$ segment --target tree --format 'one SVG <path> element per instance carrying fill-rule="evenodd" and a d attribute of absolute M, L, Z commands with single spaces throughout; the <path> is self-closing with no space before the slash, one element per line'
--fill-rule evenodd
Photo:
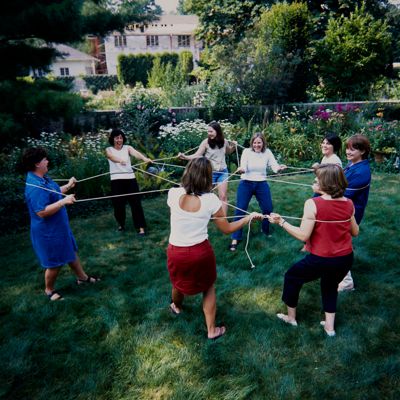
<path fill-rule="evenodd" d="M 310 45 L 311 31 L 311 17 L 305 3 L 295 3 L 291 4 L 281 3 L 273 6 L 262 14 L 260 20 L 241 42 L 237 44 L 230 55 L 226 54 L 226 50 L 219 46 L 213 48 L 213 53 L 217 58 L 225 71 L 229 72 L 236 81 L 236 85 L 244 94 L 250 98 L 252 103 L 269 104 L 305 100 L 307 87 L 311 79 L 309 55 L 308 49 Z"/>
<path fill-rule="evenodd" d="M 64 89 L 62 85 L 52 84 L 51 89 L 46 85 L 36 82 L 20 80 L 19 77 L 28 75 L 30 69 L 37 69 L 46 70 L 57 54 L 51 43 L 69 43 L 79 41 L 87 34 L 103 35 L 113 30 L 122 30 L 128 22 L 148 21 L 156 17 L 160 11 L 160 7 L 150 7 L 150 0 L 139 0 L 134 2 L 130 0 L 56 0 L 52 1 L 44 0 L 20 0 L 18 1 L 8 1 L 3 4 L 0 19 L 0 51 L 2 58 L 0 65 L 0 96 L 8 101 L 0 103 L 0 126 L 0 133 L 12 139 L 25 134 L 24 118 L 27 113 L 48 114 L 54 117 L 65 116 L 69 109 L 77 110 L 77 105 L 83 103 L 75 96 L 67 93 L 61 94 Z M 63 107 L 56 107 L 54 103 L 57 99 Z"/>
<path fill-rule="evenodd" d="M 322 90 L 326 97 L 332 99 L 342 99 L 359 98 L 367 95 L 370 85 L 384 74 L 391 60 L 391 35 L 388 30 L 388 24 L 379 20 L 375 20 L 371 14 L 366 13 L 363 6 L 350 13 L 349 17 L 330 18 L 328 24 L 325 37 L 316 43 L 316 69 L 320 77 Z"/>
<path fill-rule="evenodd" d="M 263 11 L 271 4 L 275 1 L 260 0 L 185 0 L 183 4 L 183 10 L 187 13 L 196 14 L 199 18 L 200 22 L 200 26 L 198 30 L 198 36 L 202 39 L 209 45 L 228 45 L 238 41 L 245 36 L 246 30 L 251 29 L 254 25 Z"/>

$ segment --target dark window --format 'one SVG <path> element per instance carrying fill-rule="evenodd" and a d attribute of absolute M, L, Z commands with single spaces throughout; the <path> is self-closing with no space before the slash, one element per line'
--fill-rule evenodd
<path fill-rule="evenodd" d="M 188 35 L 178 35 L 178 47 L 190 47 L 190 36 Z"/>
<path fill-rule="evenodd" d="M 60 68 L 60 75 L 63 76 L 68 76 L 70 75 L 69 70 L 69 68 L 67 67 L 63 67 L 65 68 Z"/>
<path fill-rule="evenodd" d="M 159 46 L 159 38 L 158 36 L 148 35 L 150 36 L 146 36 L 146 40 L 147 46 L 154 47 Z"/>
<path fill-rule="evenodd" d="M 127 40 L 125 35 L 115 35 L 114 37 L 114 41 L 115 47 L 123 47 L 127 45 Z"/>

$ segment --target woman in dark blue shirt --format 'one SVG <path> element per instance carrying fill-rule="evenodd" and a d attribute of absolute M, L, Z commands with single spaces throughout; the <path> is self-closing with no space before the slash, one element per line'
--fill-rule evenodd
<path fill-rule="evenodd" d="M 83 269 L 77 254 L 77 245 L 70 228 L 67 212 L 65 206 L 75 203 L 75 195 L 62 196 L 69 190 L 75 186 L 76 178 L 71 178 L 67 184 L 60 187 L 47 176 L 48 166 L 47 152 L 41 148 L 31 148 L 24 152 L 23 161 L 25 167 L 28 172 L 26 182 L 25 197 L 31 220 L 31 238 L 33 247 L 42 267 L 45 271 L 45 292 L 51 301 L 64 299 L 55 289 L 55 283 L 61 266 L 68 263 L 77 277 L 77 284 L 98 282 L 98 278 L 87 275 Z"/>

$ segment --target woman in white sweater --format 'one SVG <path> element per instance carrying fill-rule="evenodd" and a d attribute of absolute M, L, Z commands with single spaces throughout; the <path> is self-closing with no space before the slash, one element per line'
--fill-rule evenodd
<path fill-rule="evenodd" d="M 206 322 L 208 339 L 215 339 L 223 335 L 226 330 L 224 326 L 215 327 L 216 305 L 216 297 L 214 283 L 216 279 L 216 262 L 213 249 L 208 240 L 208 233 L 207 226 L 212 216 L 218 229 L 224 233 L 229 234 L 247 224 L 252 218 L 261 219 L 261 214 L 253 213 L 237 221 L 230 223 L 226 220 L 221 201 L 212 191 L 212 167 L 210 162 L 205 156 L 191 160 L 188 164 L 182 178 L 182 186 L 178 188 L 172 188 L 168 193 L 168 204 L 171 214 L 171 229 L 167 254 L 167 262 L 172 288 L 172 301 L 169 309 L 175 314 L 181 314 L 184 297 L 188 295 L 203 294 L 203 310 Z"/>
<path fill-rule="evenodd" d="M 271 168 L 275 173 L 285 169 L 287 165 L 279 165 L 271 151 L 267 148 L 265 138 L 262 133 L 255 133 L 251 139 L 249 148 L 244 150 L 242 154 L 240 166 L 238 172 L 242 173 L 237 193 L 235 216 L 235 220 L 241 218 L 247 210 L 248 206 L 253 195 L 255 195 L 263 214 L 268 214 L 273 211 L 272 199 L 269 186 L 266 180 L 267 172 L 267 168 Z M 230 251 L 235 251 L 240 240 L 242 240 L 242 228 L 232 234 L 232 241 L 229 247 Z M 264 234 L 269 235 L 269 222 L 265 218 L 262 223 L 262 230 Z"/>

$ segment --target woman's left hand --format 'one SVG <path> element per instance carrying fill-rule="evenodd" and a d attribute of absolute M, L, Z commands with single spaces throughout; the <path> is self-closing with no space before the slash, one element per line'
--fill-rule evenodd
<path fill-rule="evenodd" d="M 77 182 L 76 178 L 75 177 L 71 177 L 68 182 L 67 186 L 67 190 L 69 190 L 74 187 L 75 187 L 75 186 Z"/>
<path fill-rule="evenodd" d="M 268 221 L 273 224 L 280 224 L 283 220 L 281 216 L 279 214 L 275 213 L 269 213 L 271 214 L 267 215 Z"/>
<path fill-rule="evenodd" d="M 278 170 L 278 172 L 282 171 L 288 168 L 287 167 L 287 166 L 283 164 L 281 165 L 280 166 Z"/>
<path fill-rule="evenodd" d="M 148 163 L 154 163 L 152 162 L 154 161 L 149 158 L 145 157 L 144 161 Z"/>

